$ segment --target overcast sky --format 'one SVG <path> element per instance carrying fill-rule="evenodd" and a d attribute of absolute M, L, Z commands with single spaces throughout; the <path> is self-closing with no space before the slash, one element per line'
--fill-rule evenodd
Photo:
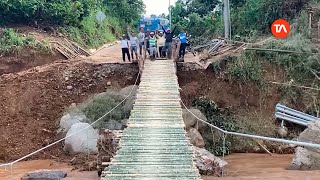
<path fill-rule="evenodd" d="M 145 5 L 146 5 L 146 15 L 149 16 L 152 14 L 159 15 L 163 13 L 168 14 L 169 0 L 143 0 Z M 173 4 L 177 1 L 175 0 L 171 0 L 171 5 L 175 5 Z"/>

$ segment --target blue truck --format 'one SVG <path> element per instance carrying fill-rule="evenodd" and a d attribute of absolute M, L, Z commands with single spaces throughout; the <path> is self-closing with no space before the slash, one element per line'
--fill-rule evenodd
<path fill-rule="evenodd" d="M 169 22 L 169 20 L 165 18 L 143 18 L 139 20 L 139 28 L 142 27 L 144 27 L 145 33 L 149 28 L 149 30 L 154 32 L 155 31 L 158 29 L 160 31 L 162 31 L 162 26 L 166 29 L 170 27 Z"/>

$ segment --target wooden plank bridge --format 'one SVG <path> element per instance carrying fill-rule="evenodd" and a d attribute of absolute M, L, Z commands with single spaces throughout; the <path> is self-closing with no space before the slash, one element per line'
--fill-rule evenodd
<path fill-rule="evenodd" d="M 162 60 L 152 61 L 146 60 L 137 95 L 137 98 L 130 116 L 128 128 L 124 130 L 122 137 L 119 143 L 120 148 L 108 166 L 102 173 L 102 180 L 126 179 L 149 180 L 167 180 L 176 179 L 183 180 L 200 179 L 199 173 L 194 163 L 192 146 L 188 141 L 186 137 L 186 133 L 182 116 L 182 111 L 180 103 L 179 85 L 177 80 L 175 64 L 172 60 Z"/>

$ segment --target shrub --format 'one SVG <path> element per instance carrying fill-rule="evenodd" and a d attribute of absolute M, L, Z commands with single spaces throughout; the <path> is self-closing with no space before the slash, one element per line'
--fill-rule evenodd
<path fill-rule="evenodd" d="M 227 71 L 227 73 L 231 75 L 233 77 L 240 80 L 243 83 L 253 82 L 257 84 L 258 85 L 262 85 L 263 81 L 263 74 L 261 61 L 258 60 L 254 52 L 245 52 L 232 63 L 228 66 Z"/>
<path fill-rule="evenodd" d="M 84 103 L 80 109 L 87 117 L 87 118 L 91 120 L 89 123 L 91 123 L 95 121 L 99 118 L 101 117 L 108 112 L 118 104 L 125 98 L 115 92 L 105 92 L 93 97 L 93 98 Z M 111 113 L 102 119 L 97 123 L 93 126 L 96 128 L 100 128 L 103 127 L 103 124 L 106 123 L 109 119 L 118 120 L 118 121 L 126 118 L 122 108 L 118 107 L 119 108 L 114 109 Z"/>
<path fill-rule="evenodd" d="M 200 110 L 206 117 L 209 123 L 214 125 L 222 129 L 235 132 L 239 128 L 237 128 L 235 120 L 232 116 L 230 112 L 227 110 L 222 109 L 218 108 L 217 104 L 213 101 L 204 97 L 200 97 L 202 98 L 196 99 L 193 101 L 192 106 Z M 209 129 L 208 127 L 206 134 L 219 134 L 217 135 L 221 137 L 217 140 L 211 141 L 206 140 L 206 148 L 212 153 L 218 156 L 222 155 L 223 153 L 223 141 L 222 134 L 221 132 L 217 132 L 217 130 L 213 130 L 216 132 L 212 132 L 210 127 Z M 230 154 L 231 145 L 233 141 L 232 137 L 228 136 L 226 139 L 225 144 L 225 155 Z"/>
<path fill-rule="evenodd" d="M 41 41 L 43 42 L 36 41 L 33 37 L 29 36 L 24 37 L 17 33 L 12 29 L 10 28 L 6 29 L 4 29 L 0 37 L 0 53 L 5 54 L 12 53 L 10 52 L 18 51 L 23 47 L 24 47 L 28 46 L 36 49 L 40 49 L 45 51 L 50 52 L 51 49 L 49 43 L 46 41 Z"/>

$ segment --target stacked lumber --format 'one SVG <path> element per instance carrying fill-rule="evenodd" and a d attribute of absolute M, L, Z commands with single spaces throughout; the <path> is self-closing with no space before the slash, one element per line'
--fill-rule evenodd
<path fill-rule="evenodd" d="M 87 56 L 85 57 L 92 55 L 88 51 L 83 48 L 76 43 L 69 40 L 65 38 L 61 41 L 50 41 L 50 42 L 55 49 L 68 59 L 73 59 L 82 56 Z"/>

